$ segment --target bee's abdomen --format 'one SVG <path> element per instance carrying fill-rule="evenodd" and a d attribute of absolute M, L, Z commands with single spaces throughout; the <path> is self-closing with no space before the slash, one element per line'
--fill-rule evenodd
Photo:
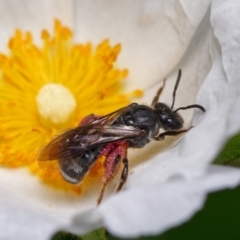
<path fill-rule="evenodd" d="M 96 161 L 102 148 L 102 146 L 100 146 L 86 151 L 82 154 L 77 156 L 64 159 L 59 159 L 58 161 L 62 177 L 68 182 L 75 184 L 79 183 L 84 177 L 89 170 Z"/>

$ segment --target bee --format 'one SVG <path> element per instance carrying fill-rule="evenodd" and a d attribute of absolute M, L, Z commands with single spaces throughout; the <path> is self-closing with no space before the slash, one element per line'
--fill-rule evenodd
<path fill-rule="evenodd" d="M 133 103 L 109 114 L 104 116 L 99 116 L 92 114 L 84 118 L 77 127 L 62 134 L 56 137 L 47 144 L 40 152 L 37 157 L 39 161 L 52 160 L 57 160 L 62 177 L 68 182 L 74 184 L 80 183 L 87 173 L 101 156 L 106 157 L 103 164 L 104 170 L 102 178 L 102 186 L 97 200 L 97 204 L 101 204 L 105 189 L 109 182 L 115 177 L 122 165 L 122 170 L 120 179 L 116 191 L 120 190 L 126 181 L 128 176 L 128 163 L 127 152 L 128 148 L 142 148 L 152 140 L 159 141 L 164 140 L 166 136 L 175 136 L 189 131 L 192 127 L 181 130 L 183 126 L 183 119 L 178 113 L 179 110 L 184 110 L 192 108 L 197 108 L 204 112 L 206 110 L 200 105 L 195 104 L 173 110 L 176 92 L 181 78 L 181 71 L 180 69 L 178 75 L 173 92 L 173 98 L 171 108 L 164 103 L 158 102 L 165 85 L 165 79 L 163 82 L 163 86 L 159 88 L 151 103 L 151 107 L 144 105 Z M 160 134 L 160 129 L 166 130 Z"/>

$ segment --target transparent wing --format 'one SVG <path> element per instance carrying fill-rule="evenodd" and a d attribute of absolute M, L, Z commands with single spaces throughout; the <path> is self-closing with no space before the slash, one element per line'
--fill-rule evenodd
<path fill-rule="evenodd" d="M 123 108 L 102 117 L 100 117 L 92 122 L 87 124 L 81 125 L 60 135 L 56 137 L 52 140 L 43 148 L 39 152 L 37 156 L 38 161 L 42 161 L 60 159 L 65 159 L 71 157 L 75 157 L 83 154 L 87 151 L 92 149 L 102 144 L 120 140 L 138 137 L 143 133 L 141 130 L 132 126 L 118 125 L 111 125 L 117 118 L 130 109 L 132 105 Z"/>

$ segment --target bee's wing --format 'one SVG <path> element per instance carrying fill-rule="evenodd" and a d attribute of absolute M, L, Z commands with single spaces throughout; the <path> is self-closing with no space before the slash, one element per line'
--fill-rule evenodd
<path fill-rule="evenodd" d="M 127 106 L 117 110 L 113 112 L 101 117 L 98 119 L 93 121 L 92 124 L 98 123 L 100 125 L 110 125 L 119 117 L 123 114 L 130 110 L 136 103 L 133 103 Z"/>
<path fill-rule="evenodd" d="M 56 137 L 50 141 L 47 145 L 40 149 L 37 155 L 37 159 L 40 161 L 51 160 L 56 160 L 56 159 L 72 157 L 78 155 L 83 154 L 87 148 L 87 143 L 92 140 L 91 139 L 91 135 L 90 137 L 89 135 L 87 140 L 86 137 L 88 135 L 82 135 L 87 133 L 87 129 L 83 126 L 79 126 L 79 127 L 70 130 Z M 82 136 L 82 140 L 75 140 L 76 136 L 79 139 L 80 136 Z"/>
<path fill-rule="evenodd" d="M 126 139 L 138 137 L 143 133 L 141 130 L 132 126 L 118 125 L 112 125 L 113 122 L 120 116 L 131 108 L 131 105 L 125 107 L 91 122 L 85 125 L 81 125 L 58 136 L 48 143 L 44 148 L 40 150 L 36 158 L 41 161 L 49 160 L 62 159 L 78 156 L 83 154 L 88 150 L 90 150 L 101 144 Z"/>

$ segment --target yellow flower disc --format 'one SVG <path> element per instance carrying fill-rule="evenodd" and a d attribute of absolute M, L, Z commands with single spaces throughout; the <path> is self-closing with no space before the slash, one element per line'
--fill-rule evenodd
<path fill-rule="evenodd" d="M 75 192 L 81 192 L 81 188 L 70 184 L 63 180 L 58 169 L 57 161 L 47 161 L 39 165 L 36 160 L 36 154 L 39 149 L 61 130 L 76 127 L 82 118 L 92 113 L 99 115 L 104 115 L 129 104 L 131 97 L 141 96 L 142 92 L 138 90 L 128 94 L 120 94 L 122 87 L 122 79 L 126 78 L 128 71 L 117 69 L 114 64 L 121 49 L 121 45 L 110 46 L 109 41 L 105 40 L 95 47 L 90 44 L 74 44 L 71 31 L 56 20 L 52 38 L 46 30 L 42 30 L 42 47 L 33 44 L 31 32 L 23 33 L 18 29 L 8 43 L 10 55 L 0 54 L 0 137 L 1 144 L 0 149 L 0 165 L 7 167 L 15 167 L 28 166 L 31 171 L 39 176 L 44 182 L 61 189 L 67 190 L 71 189 Z M 94 177 L 101 169 L 101 164 L 103 160 L 97 162 L 89 175 Z"/>
<path fill-rule="evenodd" d="M 41 116 L 56 124 L 64 122 L 66 122 L 74 111 L 77 105 L 76 101 L 73 95 L 70 90 L 63 85 L 62 84 L 54 83 L 49 83 L 47 84 L 46 84 L 40 89 L 38 95 L 37 93 L 36 99 L 38 110 Z"/>

